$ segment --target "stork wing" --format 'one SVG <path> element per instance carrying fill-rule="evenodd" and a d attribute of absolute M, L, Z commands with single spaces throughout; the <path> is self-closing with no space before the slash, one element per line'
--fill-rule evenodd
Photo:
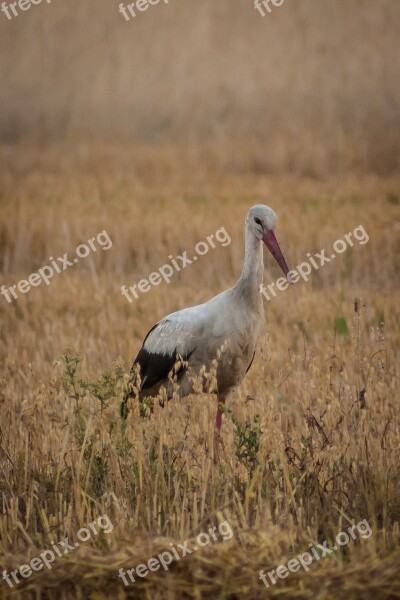
<path fill-rule="evenodd" d="M 155 384 L 167 379 L 179 355 L 187 362 L 195 350 L 204 329 L 196 307 L 192 307 L 172 314 L 160 321 L 149 331 L 135 360 L 132 369 L 139 364 L 141 379 L 141 390 L 151 389 Z M 181 366 L 177 373 L 178 377 L 184 373 L 187 367 Z"/>

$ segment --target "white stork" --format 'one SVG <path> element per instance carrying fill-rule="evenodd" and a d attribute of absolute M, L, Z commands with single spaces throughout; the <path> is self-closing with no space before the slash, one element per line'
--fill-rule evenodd
<path fill-rule="evenodd" d="M 203 366 L 208 371 L 220 348 L 225 344 L 225 349 L 220 355 L 216 374 L 217 384 L 218 408 L 216 418 L 216 433 L 219 437 L 222 419 L 221 407 L 232 390 L 238 386 L 251 366 L 265 322 L 262 298 L 259 289 L 263 279 L 263 260 L 262 241 L 267 247 L 287 277 L 289 270 L 274 233 L 276 222 L 276 214 L 269 206 L 257 205 L 249 210 L 245 222 L 245 253 L 243 271 L 235 286 L 217 295 L 205 303 L 175 312 L 163 318 L 148 333 L 132 367 L 132 374 L 140 373 L 140 399 L 157 396 L 164 385 L 168 398 L 172 397 L 174 386 L 168 377 L 178 360 L 182 362 L 178 372 L 179 393 L 182 398 L 193 392 L 193 374 L 198 375 Z M 128 393 L 124 400 L 124 405 L 133 393 Z M 208 390 L 204 381 L 204 391 Z"/>

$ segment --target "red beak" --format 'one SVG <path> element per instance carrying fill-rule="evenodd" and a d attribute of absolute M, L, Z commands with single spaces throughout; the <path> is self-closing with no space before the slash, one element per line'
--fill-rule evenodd
<path fill-rule="evenodd" d="M 289 271 L 288 267 L 273 230 L 268 230 L 264 235 L 262 239 L 266 246 L 269 250 L 279 265 L 286 276 L 288 275 Z"/>

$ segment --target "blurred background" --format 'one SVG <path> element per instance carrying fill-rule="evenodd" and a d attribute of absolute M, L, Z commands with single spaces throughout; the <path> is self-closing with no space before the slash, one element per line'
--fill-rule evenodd
<path fill-rule="evenodd" d="M 374 535 L 361 544 L 351 542 L 335 560 L 320 561 L 307 573 L 282 581 L 266 593 L 281 600 L 400 598 L 400 486 L 399 447 L 400 323 L 398 313 L 400 254 L 400 107 L 400 0 L 286 0 L 263 18 L 249 0 L 163 0 L 127 22 L 119 11 L 120 0 L 43 0 L 10 20 L 0 11 L 0 286 L 15 287 L 57 257 L 74 256 L 74 248 L 105 230 L 114 244 L 106 253 L 100 250 L 10 303 L 0 294 L 0 425 L 0 499 L 0 571 L 13 571 L 65 536 L 75 542 L 78 530 L 105 513 L 114 525 L 113 535 L 93 538 L 69 556 L 18 585 L 24 599 L 161 600 L 217 598 L 259 600 L 264 589 L 257 571 L 276 568 L 317 541 L 328 540 L 349 525 L 367 518 Z M 223 452 L 218 466 L 213 461 L 215 398 L 207 394 L 155 408 L 154 419 L 144 418 L 136 402 L 126 423 L 119 412 L 132 361 L 150 327 L 168 313 L 203 302 L 235 283 L 243 266 L 243 221 L 250 206 L 259 203 L 271 205 L 278 214 L 277 237 L 291 269 L 362 225 L 370 238 L 367 245 L 358 244 L 273 300 L 264 302 L 267 329 L 252 369 L 230 401 L 223 428 Z M 198 533 L 226 517 L 236 534 L 228 544 L 216 544 L 177 564 L 167 576 L 160 570 L 126 590 L 118 577 L 119 567 L 129 568 Z M 120 288 L 133 285 L 168 262 L 168 257 L 182 255 L 223 226 L 233 242 L 214 251 L 129 305 Z M 282 273 L 265 252 L 265 284 L 273 283 Z"/>
<path fill-rule="evenodd" d="M 29 138 L 55 142 L 71 139 L 136 142 L 152 145 L 179 145 L 185 158 L 195 162 L 204 155 L 225 169 L 282 172 L 322 176 L 357 169 L 388 175 L 399 169 L 400 131 L 400 66 L 399 53 L 400 3 L 396 0 L 288 0 L 263 18 L 255 9 L 252 0 L 173 0 L 153 6 L 127 22 L 119 11 L 119 0 L 53 0 L 50 4 L 45 1 L 9 20 L 0 12 L 0 138 L 7 143 Z"/>

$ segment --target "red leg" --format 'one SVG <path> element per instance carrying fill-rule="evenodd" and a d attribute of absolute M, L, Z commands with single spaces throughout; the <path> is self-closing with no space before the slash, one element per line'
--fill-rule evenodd
<path fill-rule="evenodd" d="M 218 395 L 218 407 L 216 417 L 215 427 L 214 442 L 214 464 L 217 464 L 219 459 L 219 447 L 222 442 L 220 435 L 221 428 L 222 422 L 222 412 L 220 409 L 220 404 L 225 405 L 225 397 Z"/>

